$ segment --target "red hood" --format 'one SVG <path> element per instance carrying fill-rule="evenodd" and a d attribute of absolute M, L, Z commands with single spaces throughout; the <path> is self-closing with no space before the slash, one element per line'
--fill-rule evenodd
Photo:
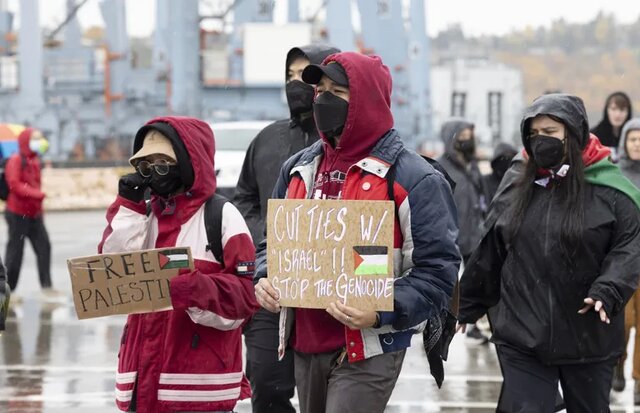
<path fill-rule="evenodd" d="M 162 122 L 167 123 L 173 127 L 178 134 L 189 155 L 194 178 L 193 183 L 189 191 L 191 195 L 190 199 L 204 202 L 207 199 L 212 196 L 216 189 L 216 182 L 214 162 L 215 144 L 213 132 L 210 126 L 201 120 L 189 117 L 171 116 L 155 118 L 147 122 L 146 125 L 158 122 Z M 202 202 L 195 202 L 198 208 Z"/>
<path fill-rule="evenodd" d="M 378 56 L 368 56 L 353 52 L 343 52 L 328 56 L 322 64 L 327 64 L 332 61 L 340 63 L 345 70 L 349 81 L 349 87 L 350 97 L 348 113 L 339 144 L 334 150 L 324 135 L 320 133 L 325 144 L 325 149 L 329 155 L 334 152 L 337 157 L 347 160 L 358 160 L 369 155 L 370 151 L 380 138 L 393 127 L 393 118 L 390 107 L 391 101 L 392 80 L 389 70 Z"/>
<path fill-rule="evenodd" d="M 30 150 L 29 146 L 29 142 L 32 134 L 34 130 L 33 128 L 27 128 L 21 132 L 17 138 L 18 142 L 19 150 L 20 154 L 25 157 L 32 157 L 37 155 L 34 152 Z"/>
<path fill-rule="evenodd" d="M 592 132 L 587 143 L 587 144 L 583 150 L 582 155 L 583 161 L 585 168 L 594 164 L 610 156 L 612 151 L 607 147 L 603 146 L 597 137 Z M 544 169 L 539 168 L 538 175 L 543 176 L 549 175 L 549 171 Z M 522 152 L 525 159 L 530 158 L 524 148 Z"/>

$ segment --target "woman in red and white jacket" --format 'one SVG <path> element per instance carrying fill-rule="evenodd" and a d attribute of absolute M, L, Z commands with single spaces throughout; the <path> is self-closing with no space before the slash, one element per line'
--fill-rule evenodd
<path fill-rule="evenodd" d="M 199 119 L 182 117 L 164 117 L 151 120 L 137 132 L 134 143 L 134 156 L 129 160 L 138 171 L 120 178 L 118 197 L 107 211 L 108 224 L 99 247 L 100 254 L 177 246 L 190 247 L 195 263 L 195 271 L 181 274 L 171 280 L 170 289 L 173 310 L 129 315 L 122 337 L 116 386 L 116 399 L 119 410 L 146 413 L 197 411 L 218 412 L 232 411 L 238 400 L 250 396 L 250 390 L 242 369 L 241 327 L 258 307 L 253 290 L 252 279 L 255 255 L 250 233 L 240 213 L 231 203 L 225 203 L 222 212 L 222 239 L 224 267 L 208 249 L 204 207 L 206 202 L 214 193 L 216 187 L 214 163 L 214 136 L 209 126 Z M 151 210 L 149 215 L 142 195 L 147 186 L 151 187 Z"/>

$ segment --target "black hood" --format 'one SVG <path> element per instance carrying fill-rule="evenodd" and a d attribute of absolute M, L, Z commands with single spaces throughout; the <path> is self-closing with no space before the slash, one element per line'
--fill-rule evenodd
<path fill-rule="evenodd" d="M 523 145 L 528 154 L 531 155 L 531 150 L 529 142 L 529 125 L 531 120 L 538 115 L 550 115 L 555 117 L 561 119 L 572 136 L 578 139 L 580 148 L 584 148 L 588 142 L 590 133 L 588 125 L 586 110 L 582 99 L 576 96 L 565 94 L 547 94 L 536 98 L 532 104 L 526 110 L 521 125 L 521 136 Z"/>
<path fill-rule="evenodd" d="M 512 159 L 517 153 L 517 149 L 513 146 L 507 143 L 501 143 L 496 146 L 491 162 L 493 168 L 494 162 L 502 158 L 507 158 Z"/>
<path fill-rule="evenodd" d="M 599 139 L 603 145 L 611 147 L 616 147 L 619 142 L 620 136 L 615 136 L 613 129 L 608 116 L 607 110 L 611 100 L 615 96 L 620 96 L 628 102 L 628 114 L 625 123 L 632 118 L 632 104 L 628 95 L 623 92 L 619 91 L 611 94 L 607 97 L 603 111 L 602 120 L 591 130 Z"/>
<path fill-rule="evenodd" d="M 517 150 L 513 145 L 506 143 L 502 142 L 497 145 L 494 151 L 493 158 L 492 156 L 492 161 L 504 156 L 513 157 L 517 154 Z"/>
<path fill-rule="evenodd" d="M 465 129 L 474 129 L 476 125 L 466 120 L 458 118 L 452 118 L 443 123 L 440 133 L 441 139 L 444 145 L 444 153 L 453 159 L 457 159 L 456 155 L 455 144 L 457 136 Z"/>
<path fill-rule="evenodd" d="M 332 46 L 321 44 L 314 44 L 300 47 L 295 47 L 289 50 L 286 57 L 285 68 L 285 81 L 288 80 L 287 74 L 289 65 L 293 59 L 300 57 L 305 57 L 309 60 L 311 64 L 321 64 L 325 58 L 332 54 L 339 53 L 340 50 Z"/>
<path fill-rule="evenodd" d="M 322 44 L 316 44 L 299 47 L 294 47 L 288 51 L 285 64 L 285 82 L 288 81 L 288 70 L 289 66 L 294 59 L 301 57 L 306 57 L 310 62 L 310 64 L 321 64 L 325 58 L 333 54 L 341 52 L 337 48 Z M 294 124 L 298 124 L 307 132 L 315 132 L 316 129 L 314 119 L 311 110 L 297 115 L 292 111 L 290 109 L 290 116 Z M 310 101 L 308 105 L 312 105 Z"/>

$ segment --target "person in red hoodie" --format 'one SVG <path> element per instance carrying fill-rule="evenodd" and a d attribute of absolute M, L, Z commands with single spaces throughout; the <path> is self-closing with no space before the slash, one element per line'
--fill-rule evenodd
<path fill-rule="evenodd" d="M 243 373 L 241 327 L 258 308 L 252 285 L 255 251 L 249 230 L 239 211 L 229 202 L 223 205 L 221 229 L 223 253 L 223 263 L 218 261 L 208 246 L 205 222 L 205 205 L 216 189 L 214 161 L 214 136 L 208 124 L 198 119 L 183 117 L 160 117 L 150 121 L 137 132 L 134 142 L 134 154 L 129 161 L 137 171 L 120 178 L 118 196 L 107 212 L 108 224 L 99 247 L 99 253 L 111 253 L 177 246 L 190 247 L 196 269 L 174 277 L 170 283 L 170 294 L 173 310 L 129 315 L 122 335 L 116 384 L 116 403 L 120 410 L 142 413 L 189 412 L 230 412 L 239 400 L 250 396 L 250 387 Z M 143 200 L 148 187 L 151 194 L 150 206 Z"/>
<path fill-rule="evenodd" d="M 51 247 L 48 234 L 44 224 L 43 215 L 43 202 L 45 195 L 41 187 L 41 164 L 38 156 L 44 153 L 48 145 L 41 133 L 35 129 L 27 128 L 18 135 L 19 152 L 12 155 L 5 165 L 5 176 L 9 189 L 9 193 L 6 205 L 5 216 L 8 226 L 8 239 L 5 258 L 9 288 L 13 291 L 17 288 L 22 263 L 25 238 L 29 239 L 33 247 L 36 257 L 40 283 L 44 293 L 55 295 L 52 285 L 50 272 L 51 254 Z"/>
<path fill-rule="evenodd" d="M 458 233 L 456 213 L 451 188 L 443 175 L 412 150 L 405 148 L 393 124 L 391 109 L 391 78 L 389 70 L 377 56 L 367 56 L 351 52 L 330 55 L 321 65 L 308 65 L 301 76 L 306 83 L 317 84 L 313 112 L 322 139 L 289 159 L 282 168 L 272 197 L 282 199 L 393 200 L 397 208 L 394 230 L 394 312 L 362 311 L 335 301 L 326 309 L 280 308 L 278 295 L 267 278 L 266 253 L 268 247 L 265 240 L 258 247 L 256 267 L 256 298 L 265 309 L 280 313 L 280 356 L 289 341 L 295 353 L 295 378 L 302 413 L 383 412 L 400 373 L 405 353 L 413 335 L 422 332 L 429 321 L 439 318 L 450 302 L 460 262 L 456 240 Z"/>

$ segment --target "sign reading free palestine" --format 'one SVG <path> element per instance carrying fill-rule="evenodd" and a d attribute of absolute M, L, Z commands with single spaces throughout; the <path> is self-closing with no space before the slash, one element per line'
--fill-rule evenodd
<path fill-rule="evenodd" d="M 71 277 L 75 308 L 79 319 L 91 318 L 117 314 L 144 313 L 171 309 L 169 286 L 170 280 L 178 274 L 180 270 L 193 270 L 194 264 L 189 247 L 172 247 L 174 248 L 155 249 L 113 254 L 107 254 L 67 259 L 69 272 Z"/>
<path fill-rule="evenodd" d="M 268 201 L 267 228 L 267 255 L 268 277 L 280 296 L 280 304 L 284 306 L 310 308 L 327 308 L 331 302 L 340 300 L 350 306 L 363 310 L 393 311 L 393 248 L 394 206 L 392 201 L 298 200 L 279 200 L 273 199 Z"/>

